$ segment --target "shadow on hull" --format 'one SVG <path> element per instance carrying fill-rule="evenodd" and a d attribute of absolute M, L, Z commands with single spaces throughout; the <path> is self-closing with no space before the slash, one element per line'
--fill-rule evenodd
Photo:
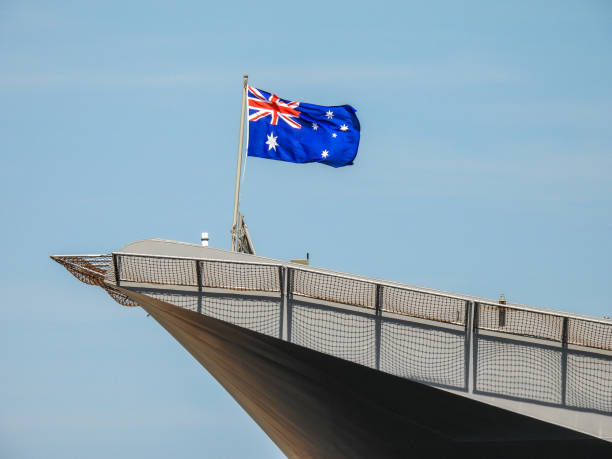
<path fill-rule="evenodd" d="M 153 317 L 213 375 L 281 449 L 288 457 L 420 457 L 434 458 L 459 457 L 494 457 L 499 458 L 552 456 L 557 458 L 596 457 L 610 457 L 612 453 L 610 443 L 580 433 L 422 384 L 404 379 L 224 322 L 120 287 L 121 292 L 144 308 Z"/>

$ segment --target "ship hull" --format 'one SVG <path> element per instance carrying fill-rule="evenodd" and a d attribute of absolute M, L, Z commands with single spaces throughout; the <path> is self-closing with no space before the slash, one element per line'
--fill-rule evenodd
<path fill-rule="evenodd" d="M 612 449 L 609 443 L 581 433 L 436 388 L 401 378 L 237 326 L 121 287 L 123 294 L 142 307 L 154 318 L 213 375 L 288 457 L 418 457 L 540 457 L 544 454 L 559 457 L 610 457 Z"/>

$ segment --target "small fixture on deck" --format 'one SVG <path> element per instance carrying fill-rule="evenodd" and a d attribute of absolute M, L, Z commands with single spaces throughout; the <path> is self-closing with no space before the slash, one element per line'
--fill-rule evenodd
<path fill-rule="evenodd" d="M 208 232 L 202 232 L 201 235 L 201 245 L 206 247 L 209 246 L 209 236 Z"/>
<path fill-rule="evenodd" d="M 291 259 L 290 262 L 292 263 L 296 263 L 305 265 L 309 265 L 309 254 L 307 251 L 306 258 L 304 259 Z"/>
<path fill-rule="evenodd" d="M 506 308 L 501 307 L 503 308 L 499 308 L 499 316 L 498 325 L 500 328 L 505 326 L 506 324 Z M 499 304 L 504 305 L 508 304 L 507 303 L 506 299 L 504 294 L 501 294 L 499 298 Z"/>

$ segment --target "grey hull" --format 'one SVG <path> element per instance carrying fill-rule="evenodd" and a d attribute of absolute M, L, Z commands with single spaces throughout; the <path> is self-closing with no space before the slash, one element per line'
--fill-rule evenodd
<path fill-rule="evenodd" d="M 144 308 L 153 317 L 214 376 L 288 457 L 520 457 L 612 457 L 612 444 L 584 434 L 436 388 L 398 377 L 249 330 L 153 298 L 128 289 L 118 288 L 124 295 Z"/>

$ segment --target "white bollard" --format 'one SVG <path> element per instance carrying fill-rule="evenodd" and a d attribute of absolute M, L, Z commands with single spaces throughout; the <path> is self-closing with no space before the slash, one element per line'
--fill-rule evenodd
<path fill-rule="evenodd" d="M 209 246 L 209 236 L 208 232 L 202 232 L 201 235 L 201 245 L 207 247 Z"/>

